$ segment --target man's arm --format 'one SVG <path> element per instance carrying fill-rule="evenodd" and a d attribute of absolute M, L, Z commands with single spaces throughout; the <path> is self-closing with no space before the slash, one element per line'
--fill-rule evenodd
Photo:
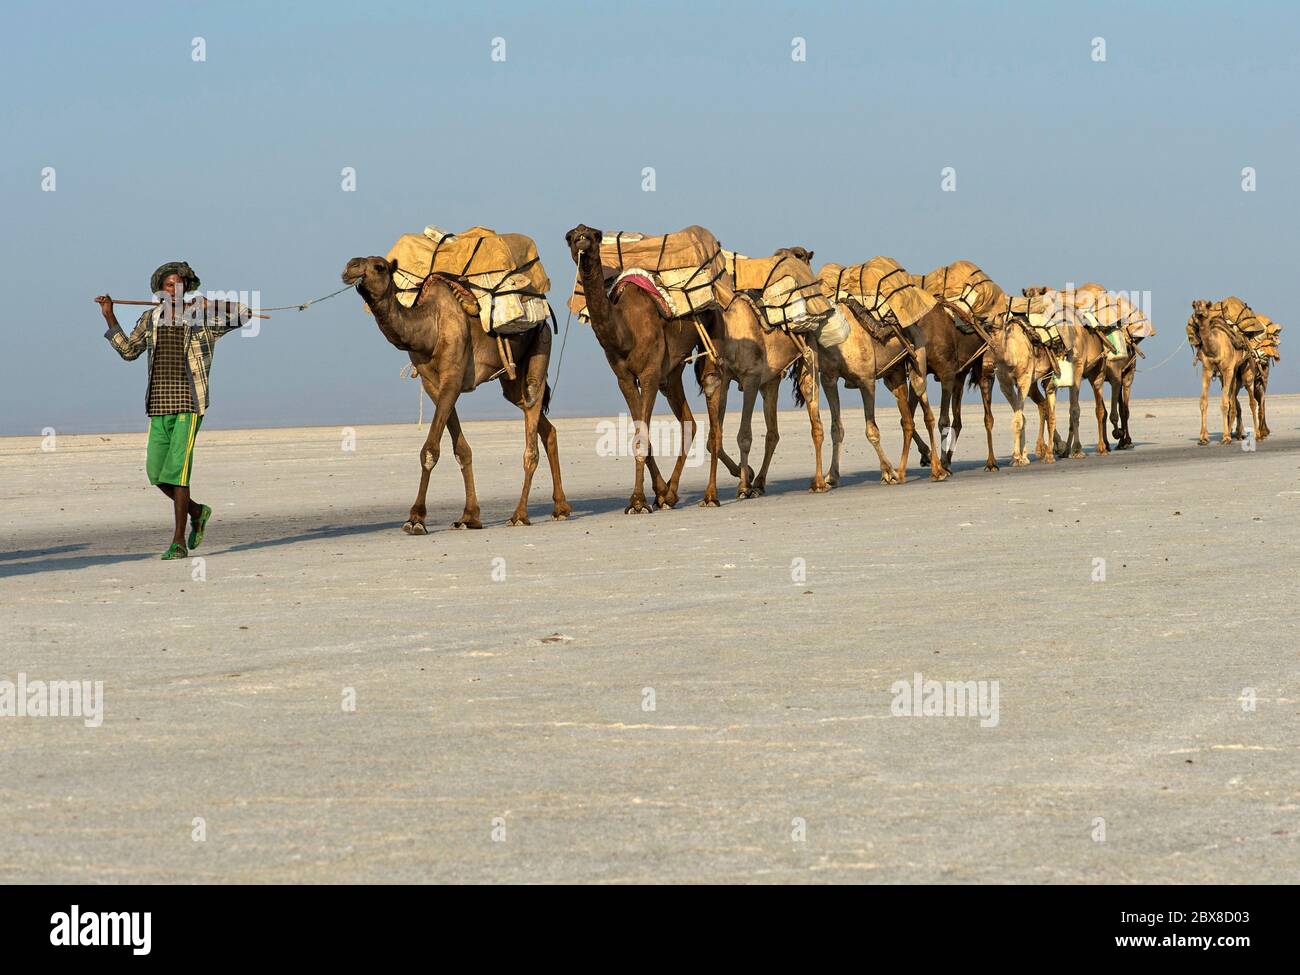
<path fill-rule="evenodd" d="M 104 335 L 124 359 L 130 361 L 140 356 L 147 346 L 146 332 L 148 318 L 152 311 L 147 310 L 142 314 L 129 337 L 123 331 L 116 318 L 111 296 L 103 295 L 96 298 L 108 327 Z"/>

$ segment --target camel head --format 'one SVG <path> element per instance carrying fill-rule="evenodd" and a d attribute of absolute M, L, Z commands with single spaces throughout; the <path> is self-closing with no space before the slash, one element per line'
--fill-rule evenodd
<path fill-rule="evenodd" d="M 1049 289 L 1047 286 L 1030 286 L 1022 289 L 1022 295 L 1027 298 L 1039 297 L 1045 295 Z"/>
<path fill-rule="evenodd" d="M 781 248 L 775 251 L 775 255 L 788 255 L 810 266 L 811 267 L 814 255 L 814 251 L 805 248 L 801 246 L 793 246 L 791 247 Z"/>
<path fill-rule="evenodd" d="M 345 284 L 355 286 L 364 293 L 377 297 L 383 295 L 393 284 L 393 276 L 398 266 L 396 260 L 391 261 L 379 256 L 357 257 L 349 260 L 340 277 Z"/>
<path fill-rule="evenodd" d="M 587 253 L 598 255 L 600 244 L 603 238 L 601 231 L 587 226 L 583 224 L 579 224 L 564 236 L 569 246 L 572 260 L 577 264 L 582 254 Z"/>

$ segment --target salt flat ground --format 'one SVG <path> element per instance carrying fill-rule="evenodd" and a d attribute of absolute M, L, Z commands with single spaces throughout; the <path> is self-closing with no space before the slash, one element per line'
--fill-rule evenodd
<path fill-rule="evenodd" d="M 1139 400 L 1132 411 L 1137 450 L 1092 457 L 1091 400 L 1084 395 L 1085 459 L 1010 469 L 1008 409 L 1000 404 L 995 439 L 1004 469 L 986 474 L 978 409 L 969 408 L 952 480 L 880 486 L 858 409 L 849 412 L 845 483 L 827 496 L 807 493 L 811 445 L 804 415 L 786 412 L 767 497 L 739 502 L 725 477 L 722 509 L 698 509 L 706 468 L 687 468 L 682 508 L 624 517 L 631 461 L 598 455 L 596 420 L 559 420 L 565 480 L 576 517 L 552 524 L 544 462 L 534 485 L 533 527 L 505 527 L 520 485 L 521 426 L 514 422 L 469 423 L 486 530 L 449 531 L 461 508 L 460 475 L 448 449 L 433 476 L 428 538 L 399 532 L 414 492 L 421 432 L 413 424 L 357 428 L 354 452 L 336 428 L 201 432 L 194 492 L 215 508 L 201 564 L 161 562 L 170 509 L 143 478 L 144 435 L 64 436 L 46 453 L 38 437 L 0 440 L 0 680 L 101 679 L 105 705 L 99 728 L 74 717 L 0 717 L 0 880 L 9 882 L 440 881 L 1294 882 L 1300 874 L 1300 749 L 1297 738 L 1300 396 L 1271 399 L 1272 438 L 1256 450 L 1198 445 L 1194 400 Z M 978 717 L 891 715 L 892 684 L 921 679 L 998 682 L 998 724 L 985 728 Z M 880 409 L 890 451 L 898 451 L 897 415 Z M 734 445 L 736 396 L 726 438 Z"/>

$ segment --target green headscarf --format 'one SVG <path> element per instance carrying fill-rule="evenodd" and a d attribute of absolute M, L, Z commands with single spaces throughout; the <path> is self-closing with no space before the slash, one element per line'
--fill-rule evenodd
<path fill-rule="evenodd" d="M 180 276 L 186 293 L 197 291 L 200 286 L 200 280 L 188 263 L 181 260 L 164 264 L 156 269 L 153 273 L 150 280 L 150 293 L 157 294 L 163 290 L 163 283 L 166 277 L 171 274 L 176 274 Z"/>

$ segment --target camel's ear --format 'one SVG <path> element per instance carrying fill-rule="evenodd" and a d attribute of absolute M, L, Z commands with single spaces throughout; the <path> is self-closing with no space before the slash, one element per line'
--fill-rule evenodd
<path fill-rule="evenodd" d="M 388 264 L 390 274 L 395 274 L 399 267 L 397 259 L 389 259 Z"/>
<path fill-rule="evenodd" d="M 813 260 L 815 252 L 811 250 L 806 250 L 806 256 L 805 260 L 810 266 Z"/>
<path fill-rule="evenodd" d="M 572 245 L 574 235 L 576 231 L 576 227 L 566 233 L 565 236 L 566 243 L 571 247 Z"/>

